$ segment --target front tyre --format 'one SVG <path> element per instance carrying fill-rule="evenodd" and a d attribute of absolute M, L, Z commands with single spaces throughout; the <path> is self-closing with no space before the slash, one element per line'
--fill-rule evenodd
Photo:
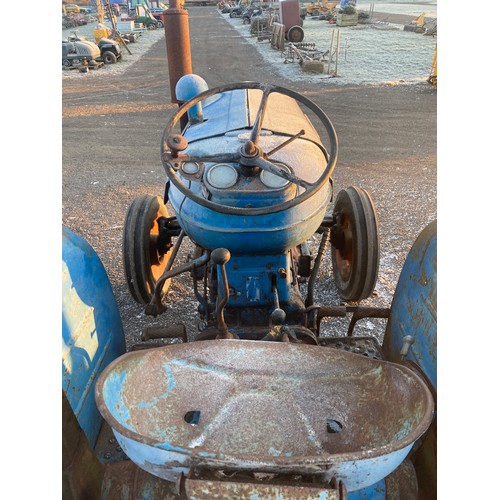
<path fill-rule="evenodd" d="M 107 51 L 103 53 L 102 57 L 104 64 L 115 64 L 117 61 L 117 57 L 114 53 L 110 51 Z"/>
<path fill-rule="evenodd" d="M 170 256 L 172 247 L 170 240 L 164 241 L 160 236 L 160 228 L 161 218 L 169 218 L 168 211 L 160 197 L 148 195 L 144 195 L 134 199 L 127 213 L 124 227 L 122 251 L 124 268 L 128 289 L 134 300 L 140 304 L 148 304 L 153 296 L 156 284 L 163 273 Z M 171 280 L 167 280 L 163 287 L 163 292 L 167 293 Z"/>
<path fill-rule="evenodd" d="M 378 221 L 373 202 L 369 193 L 361 188 L 352 186 L 338 193 L 334 206 L 334 216 L 335 224 L 331 234 L 331 248 L 334 279 L 340 295 L 345 301 L 358 301 L 369 297 L 372 293 L 376 284 L 378 273 L 380 254 L 378 232 Z"/>

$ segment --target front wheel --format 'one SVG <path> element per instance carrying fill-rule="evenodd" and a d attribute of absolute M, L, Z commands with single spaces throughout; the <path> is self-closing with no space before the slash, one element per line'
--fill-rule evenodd
<path fill-rule="evenodd" d="M 351 186 L 338 194 L 334 204 L 334 218 L 335 222 L 331 235 L 331 245 L 334 280 L 340 295 L 345 301 L 358 301 L 369 297 L 372 293 L 376 284 L 378 273 L 380 254 L 378 232 L 378 221 L 374 205 L 370 195 L 367 191 L 359 187 Z"/>
<path fill-rule="evenodd" d="M 159 196 L 144 195 L 134 199 L 130 206 L 126 217 L 123 236 L 123 260 L 126 280 L 130 292 L 134 300 L 140 304 L 145 304 L 149 303 L 154 293 L 156 284 L 163 273 L 170 256 L 172 247 L 170 239 L 166 240 L 160 236 L 161 218 L 168 219 L 169 215 L 167 209 Z M 170 284 L 170 280 L 166 280 L 162 291 L 166 293 Z"/>
<path fill-rule="evenodd" d="M 104 64 L 114 64 L 117 62 L 117 58 L 115 54 L 114 53 L 110 51 L 106 51 L 102 56 L 102 57 Z"/>

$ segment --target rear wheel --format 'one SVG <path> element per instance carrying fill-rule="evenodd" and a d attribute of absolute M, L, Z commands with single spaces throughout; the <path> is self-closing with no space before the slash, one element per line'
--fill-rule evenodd
<path fill-rule="evenodd" d="M 352 186 L 339 193 L 335 201 L 334 208 L 335 225 L 331 234 L 333 272 L 335 283 L 342 298 L 347 301 L 357 301 L 370 297 L 375 287 L 378 275 L 379 257 L 378 221 L 373 202 L 368 192 L 361 188 Z"/>
<path fill-rule="evenodd" d="M 110 51 L 107 51 L 103 53 L 102 57 L 104 64 L 114 64 L 117 62 L 117 58 L 115 54 L 114 53 Z"/>
<path fill-rule="evenodd" d="M 158 28 L 163 28 L 164 26 L 163 22 L 159 20 L 158 19 L 157 23 L 156 23 Z"/>
<path fill-rule="evenodd" d="M 161 198 L 148 195 L 143 195 L 133 200 L 126 217 L 123 236 L 123 260 L 126 280 L 130 292 L 134 300 L 142 305 L 150 302 L 157 282 L 163 273 L 171 253 L 171 240 L 163 241 L 160 237 L 160 218 L 168 218 L 169 214 Z M 166 280 L 162 291 L 166 293 L 170 285 L 170 280 Z"/>
<path fill-rule="evenodd" d="M 62 65 L 65 67 L 70 67 L 72 64 L 70 60 L 66 59 L 65 58 L 62 62 Z"/>

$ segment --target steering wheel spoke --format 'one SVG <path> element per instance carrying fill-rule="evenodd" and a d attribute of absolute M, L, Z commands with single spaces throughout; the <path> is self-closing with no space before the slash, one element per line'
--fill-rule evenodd
<path fill-rule="evenodd" d="M 302 187 L 306 189 L 311 189 L 312 184 L 297 177 L 278 165 L 274 164 L 263 158 L 257 158 L 255 161 L 255 165 L 266 171 L 291 182 Z"/>
<path fill-rule="evenodd" d="M 274 148 L 270 151 L 266 153 L 263 153 L 263 158 L 266 159 L 268 158 L 289 144 L 296 139 L 300 137 L 305 134 L 305 130 L 302 129 L 302 130 L 281 144 Z"/>
<path fill-rule="evenodd" d="M 263 95 L 260 103 L 255 122 L 250 135 L 250 139 L 254 144 L 258 144 L 258 139 L 260 135 L 261 130 L 266 109 L 269 96 L 272 91 L 272 87 L 266 85 L 263 89 Z"/>

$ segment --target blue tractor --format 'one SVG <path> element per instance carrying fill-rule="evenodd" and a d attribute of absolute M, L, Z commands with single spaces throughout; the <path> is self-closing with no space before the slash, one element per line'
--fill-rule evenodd
<path fill-rule="evenodd" d="M 188 102 L 177 111 L 166 127 L 162 142 L 162 158 L 167 177 L 164 197 L 142 196 L 133 201 L 126 218 L 123 250 L 126 277 L 132 297 L 138 302 L 146 305 L 146 313 L 155 316 L 165 311 L 163 300 L 171 278 L 183 272 L 191 272 L 197 283 L 200 318 L 206 325 L 199 338 L 244 338 L 261 339 L 269 334 L 269 326 L 288 325 L 301 337 L 317 344 L 313 292 L 316 275 L 327 245 L 332 247 L 334 280 L 340 295 L 345 301 L 358 301 L 370 296 L 376 284 L 379 260 L 377 216 L 369 192 L 354 186 L 340 192 L 328 214 L 333 195 L 332 178 L 337 158 L 337 136 L 328 118 L 313 102 L 301 95 L 285 88 L 257 83 L 233 84 L 202 92 L 207 83 L 194 75 L 188 75 L 179 80 L 177 94 Z M 174 264 L 180 241 L 187 236 L 196 246 L 191 262 L 175 268 Z M 307 241 L 314 233 L 320 233 L 323 240 L 319 254 L 313 260 Z M 329 144 L 325 147 L 301 105 L 319 121 Z M 307 297 L 301 298 L 298 282 L 302 277 L 309 280 Z M 182 133 L 176 133 L 175 128 L 187 116 Z M 170 218 L 166 206 L 168 200 L 176 213 Z"/>
<path fill-rule="evenodd" d="M 145 195 L 134 199 L 126 216 L 123 238 L 124 269 L 131 297 L 143 306 L 146 314 L 156 317 L 167 311 L 167 293 L 171 280 L 185 272 L 191 275 L 201 328 L 189 342 L 185 331 L 169 325 L 156 329 L 153 338 L 181 338 L 182 342 L 155 347 L 138 346 L 125 354 L 118 344 L 113 361 L 95 364 L 70 361 L 74 355 L 84 362 L 87 344 L 69 333 L 63 375 L 70 378 L 71 366 L 88 367 L 80 394 L 95 392 L 94 418 L 103 417 L 101 446 L 94 433 L 89 448 L 102 498 L 310 498 L 353 499 L 418 498 L 418 491 L 432 491 L 435 483 L 436 334 L 436 227 L 430 225 L 417 240 L 403 268 L 391 309 L 362 307 L 357 302 L 370 296 L 376 284 L 379 260 L 377 216 L 369 192 L 354 185 L 340 192 L 333 201 L 332 177 L 337 159 L 337 135 L 327 116 L 311 101 L 294 91 L 273 85 L 247 82 L 208 89 L 205 81 L 194 75 L 186 75 L 177 83 L 177 96 L 185 102 L 166 125 L 160 153 L 167 176 L 163 196 Z M 334 283 L 344 304 L 317 304 L 314 294 L 315 281 L 328 244 L 331 248 Z M 372 316 L 389 318 L 383 345 L 373 338 L 352 336 L 356 320 Z M 353 313 L 352 326 L 345 337 L 321 337 L 321 319 Z M 69 402 L 77 419 L 73 427 L 88 436 L 81 403 Z M 194 247 L 187 262 L 177 262 L 181 243 L 187 238 Z M 315 258 L 307 242 L 315 232 L 322 236 Z M 117 327 L 96 345 L 113 345 L 112 338 L 123 335 Z M 66 324 L 82 324 L 87 331 L 91 323 L 66 320 Z M 68 473 L 65 482 L 71 490 L 75 482 Z"/>

